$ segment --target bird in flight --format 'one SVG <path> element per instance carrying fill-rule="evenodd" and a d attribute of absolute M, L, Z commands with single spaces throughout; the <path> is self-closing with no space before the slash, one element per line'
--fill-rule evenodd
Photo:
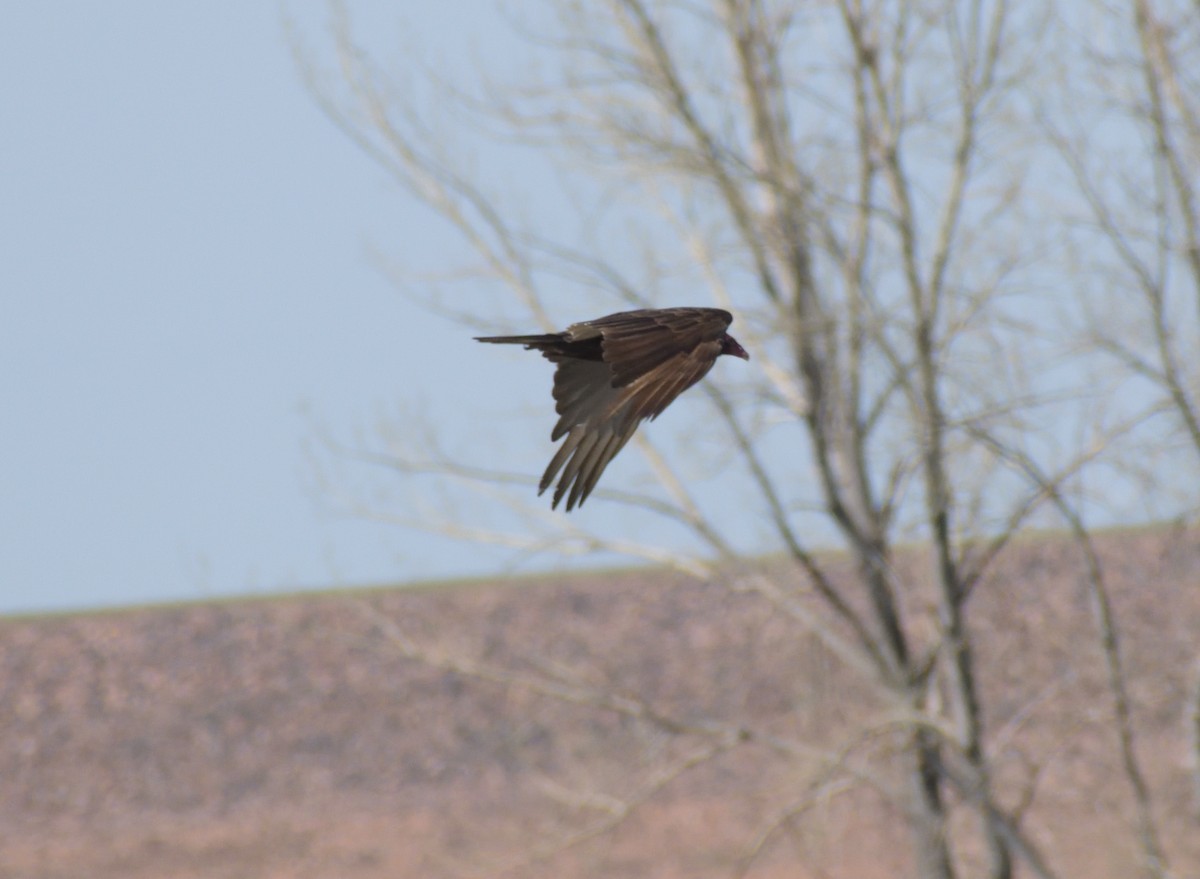
<path fill-rule="evenodd" d="M 608 464 L 632 436 L 643 419 L 656 419 L 678 396 L 706 375 L 720 355 L 729 354 L 749 361 L 749 355 L 727 331 L 733 319 L 731 313 L 717 308 L 680 307 L 627 311 L 573 324 L 563 332 L 537 335 L 475 337 L 481 342 L 520 345 L 539 352 L 556 365 L 553 392 L 559 419 L 551 434 L 552 442 L 567 437 L 547 467 L 538 487 L 540 496 L 562 471 L 553 496 L 552 509 L 567 495 L 567 512 L 585 501 Z"/>

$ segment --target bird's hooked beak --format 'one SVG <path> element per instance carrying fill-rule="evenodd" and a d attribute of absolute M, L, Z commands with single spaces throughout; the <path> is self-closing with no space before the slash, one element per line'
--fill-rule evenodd
<path fill-rule="evenodd" d="M 741 345 L 731 336 L 726 334 L 723 339 L 721 354 L 735 356 L 748 361 L 750 359 L 749 355 Z"/>

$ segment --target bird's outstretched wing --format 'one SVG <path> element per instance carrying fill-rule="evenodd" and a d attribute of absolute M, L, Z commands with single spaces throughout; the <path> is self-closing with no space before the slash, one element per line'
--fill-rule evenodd
<path fill-rule="evenodd" d="M 611 365 L 618 385 L 625 385 L 679 354 L 691 351 L 701 344 L 719 340 L 731 324 L 732 316 L 729 312 L 716 308 L 679 307 L 660 309 L 645 309 L 618 313 L 570 326 L 564 335 L 581 342 L 598 335 L 602 339 L 603 360 Z"/>

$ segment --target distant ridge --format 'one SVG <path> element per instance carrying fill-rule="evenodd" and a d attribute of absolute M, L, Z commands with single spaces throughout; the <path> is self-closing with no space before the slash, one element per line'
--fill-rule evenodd
<path fill-rule="evenodd" d="M 0 780 L 0 876 L 134 879 L 237 876 L 449 877 L 514 862 L 566 820 L 596 820 L 604 802 L 571 801 L 580 789 L 630 796 L 653 769 L 685 746 L 623 716 L 405 659 L 375 618 L 439 656 L 461 657 L 518 676 L 563 674 L 637 694 L 673 716 L 732 718 L 833 749 L 876 708 L 869 688 L 762 598 L 661 571 L 628 570 L 496 584 L 470 580 L 458 588 L 376 589 L 0 620 Z M 1029 777 L 1023 755 L 1050 754 L 1027 817 L 1064 875 L 1132 876 L 1127 790 L 1114 763 L 1103 676 L 1075 552 L 1060 538 L 1020 542 L 971 601 L 988 704 L 1002 707 L 988 727 L 1006 737 L 1006 797 L 1016 797 Z M 1099 541 L 1122 630 L 1139 733 L 1177 876 L 1200 875 L 1200 843 L 1190 785 L 1187 705 L 1200 643 L 1200 541 L 1192 530 L 1155 529 L 1107 534 Z M 751 743 L 666 785 L 615 837 L 578 847 L 514 876 L 728 876 L 763 810 L 795 793 L 810 767 Z M 823 864 L 837 875 L 890 876 L 903 866 L 905 835 L 876 796 L 864 788 L 831 799 L 797 826 L 805 863 Z M 786 847 L 753 876 L 795 876 L 795 850 Z M 921 606 L 922 553 L 898 561 L 914 585 L 912 612 Z"/>

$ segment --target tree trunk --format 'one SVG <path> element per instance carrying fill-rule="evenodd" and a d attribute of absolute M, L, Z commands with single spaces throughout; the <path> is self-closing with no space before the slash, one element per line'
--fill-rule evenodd
<path fill-rule="evenodd" d="M 933 735 L 926 730 L 917 729 L 910 740 L 911 764 L 910 780 L 912 787 L 913 813 L 912 827 L 916 874 L 919 879 L 953 879 L 955 874 L 947 842 L 946 814 L 940 786 L 939 757 Z"/>

